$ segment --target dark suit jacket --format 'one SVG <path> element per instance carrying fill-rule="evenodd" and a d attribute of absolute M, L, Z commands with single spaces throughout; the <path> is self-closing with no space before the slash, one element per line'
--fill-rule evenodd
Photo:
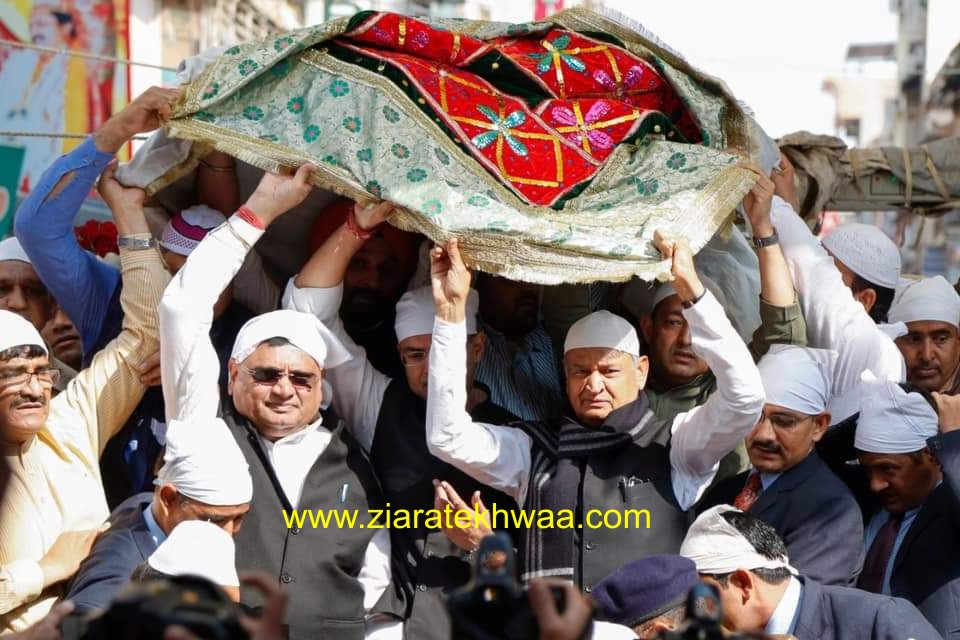
<path fill-rule="evenodd" d="M 928 444 L 942 465 L 944 477 L 943 482 L 930 496 L 922 507 L 904 539 L 895 558 L 890 587 L 892 595 L 905 598 L 915 604 L 946 638 L 960 639 L 960 505 L 957 498 L 960 494 L 960 432 L 952 432 L 929 439 Z"/>
<path fill-rule="evenodd" d="M 134 495 L 119 505 L 110 516 L 111 528 L 101 536 L 94 545 L 89 556 L 82 562 L 70 586 L 66 597 L 74 602 L 79 613 L 108 606 L 117 593 L 129 580 L 131 573 L 152 554 L 156 547 L 141 513 L 153 499 L 153 493 L 146 492 Z"/>
<path fill-rule="evenodd" d="M 803 589 L 797 621 L 793 635 L 799 640 L 903 640 L 910 638 L 917 640 L 933 640 L 941 638 L 937 632 L 912 604 L 902 599 L 874 594 L 851 588 L 822 585 L 813 580 L 801 578 Z"/>
<path fill-rule="evenodd" d="M 864 556 L 864 539 L 862 515 L 855 499 L 843 482 L 832 473 L 816 453 L 812 452 L 807 458 L 781 475 L 769 488 L 762 492 L 749 512 L 772 526 L 786 543 L 791 563 L 803 575 L 824 584 L 847 586 L 853 584 L 862 567 Z M 746 482 L 749 472 L 744 472 L 719 484 L 707 494 L 698 508 L 705 509 L 720 504 L 731 504 Z"/>

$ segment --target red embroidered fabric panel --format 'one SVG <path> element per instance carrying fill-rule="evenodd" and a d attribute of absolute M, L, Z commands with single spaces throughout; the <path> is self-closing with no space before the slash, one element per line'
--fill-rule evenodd
<path fill-rule="evenodd" d="M 647 110 L 641 111 L 623 102 L 603 99 L 584 99 L 580 100 L 549 100 L 541 103 L 537 110 L 543 120 L 560 134 L 597 160 L 604 161 L 614 150 L 616 145 L 633 135 L 639 127 L 644 116 L 655 112 Z"/>
<path fill-rule="evenodd" d="M 636 132 L 645 117 L 659 112 L 674 122 L 687 141 L 699 140 L 699 130 L 672 87 L 649 64 L 620 48 L 572 32 L 554 30 L 541 37 L 506 38 L 490 43 L 433 27 L 422 22 L 394 14 L 377 13 L 337 42 L 341 45 L 392 66 L 401 71 L 422 96 L 421 105 L 429 105 L 462 147 L 523 199 L 535 205 L 551 206 L 591 179 L 618 145 Z M 530 92 L 554 96 L 531 109 L 524 100 L 501 91 L 492 83 L 465 67 L 492 50 L 499 53 L 524 72 L 539 89 Z M 499 67 L 492 64 L 491 74 Z"/>

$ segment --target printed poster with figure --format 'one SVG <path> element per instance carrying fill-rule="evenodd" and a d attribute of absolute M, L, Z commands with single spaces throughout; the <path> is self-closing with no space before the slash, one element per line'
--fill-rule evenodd
<path fill-rule="evenodd" d="M 123 107 L 128 99 L 128 75 L 126 67 L 112 63 L 8 46 L 0 47 L 0 130 L 54 133 L 64 132 L 85 134 L 94 130 L 114 112 Z M 0 39 L 62 50 L 80 51 L 124 59 L 128 58 L 128 0 L 4 0 L 0 5 Z M 33 188 L 45 169 L 59 156 L 77 146 L 83 140 L 39 137 L 0 137 L 0 144 L 21 147 L 24 151 L 22 171 L 17 182 L 17 190 L 21 198 Z M 5 183 L 11 179 L 4 164 L 0 178 Z"/>

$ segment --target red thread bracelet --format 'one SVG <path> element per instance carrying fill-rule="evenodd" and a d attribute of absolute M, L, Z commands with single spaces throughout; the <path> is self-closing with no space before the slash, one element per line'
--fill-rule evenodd
<path fill-rule="evenodd" d="M 373 229 L 365 230 L 360 227 L 355 215 L 355 211 L 351 210 L 346 221 L 347 228 L 353 236 L 359 240 L 364 241 L 369 240 L 373 234 Z"/>
<path fill-rule="evenodd" d="M 235 215 L 257 229 L 261 230 L 265 230 L 264 224 L 254 212 L 244 205 L 239 208 L 235 213 Z"/>

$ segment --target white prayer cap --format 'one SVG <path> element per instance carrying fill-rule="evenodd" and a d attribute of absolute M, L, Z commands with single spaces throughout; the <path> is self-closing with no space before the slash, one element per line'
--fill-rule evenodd
<path fill-rule="evenodd" d="M 164 463 L 157 476 L 156 485 L 171 484 L 184 496 L 202 503 L 215 506 L 231 506 L 249 503 L 252 499 L 253 487 L 247 462 L 225 423 L 219 418 L 186 421 L 172 420 L 167 424 Z"/>
<path fill-rule="evenodd" d="M 870 371 L 865 371 L 861 377 L 860 395 L 861 399 L 860 414 L 855 433 L 855 448 L 866 453 L 889 454 L 903 454 L 916 452 L 927 446 L 927 439 L 937 434 L 939 419 L 935 410 L 921 394 L 913 392 L 908 393 L 897 383 L 880 380 Z"/>
<path fill-rule="evenodd" d="M 838 355 L 835 351 L 787 345 L 773 345 L 758 364 L 768 404 L 775 405 L 810 416 L 820 415 L 826 411 L 831 395 L 834 369 Z"/>
<path fill-rule="evenodd" d="M 568 331 L 564 345 L 564 355 L 573 349 L 590 348 L 603 348 L 620 351 L 636 357 L 640 356 L 639 340 L 634 327 L 623 318 L 605 310 L 600 310 L 592 313 L 582 318 L 572 325 Z"/>
<path fill-rule="evenodd" d="M 283 338 L 312 357 L 321 368 L 333 368 L 352 358 L 342 343 L 321 321 L 312 314 L 290 310 L 277 310 L 254 317 L 248 321 L 240 330 L 235 341 L 231 356 L 239 364 L 251 355 L 262 342 L 277 337 Z"/>
<path fill-rule="evenodd" d="M 0 241 L 0 261 L 11 261 L 9 260 L 24 262 L 32 265 L 32 263 L 16 237 L 10 237 Z"/>
<path fill-rule="evenodd" d="M 160 573 L 170 576 L 180 576 L 189 575 L 201 577 L 223 587 L 239 587 L 239 578 L 236 570 L 235 547 L 233 537 L 226 531 L 209 522 L 196 520 L 188 520 L 179 523 L 148 559 L 148 565 Z"/>
<path fill-rule="evenodd" d="M 30 345 L 40 347 L 46 354 L 48 350 L 40 334 L 32 324 L 20 315 L 6 310 L 0 310 L 0 352 L 15 347 Z"/>
<path fill-rule="evenodd" d="M 939 276 L 906 282 L 899 290 L 888 315 L 889 323 L 925 321 L 938 321 L 956 326 L 960 325 L 960 297 L 953 286 L 944 278 Z"/>
<path fill-rule="evenodd" d="M 703 287 L 710 291 L 718 301 L 722 307 L 726 307 L 726 297 L 723 291 L 716 282 L 704 275 L 697 273 Z M 664 300 L 671 296 L 676 295 L 676 291 L 671 281 L 660 285 L 655 293 L 651 309 L 653 310 Z"/>
<path fill-rule="evenodd" d="M 203 205 L 197 205 L 184 210 L 170 218 L 163 231 L 160 246 L 174 253 L 187 257 L 195 249 L 208 233 L 225 222 L 226 218 L 221 212 Z"/>
<path fill-rule="evenodd" d="M 398 343 L 410 337 L 424 335 L 432 335 L 436 313 L 432 290 L 432 286 L 425 286 L 408 291 L 401 297 L 396 306 L 395 329 Z M 479 297 L 476 291 L 471 289 L 468 296 L 466 306 L 466 326 L 468 336 L 477 333 L 477 315 L 479 307 Z"/>
<path fill-rule="evenodd" d="M 901 269 L 901 258 L 898 246 L 881 230 L 875 226 L 857 223 L 851 223 L 839 227 L 822 241 L 823 246 L 837 259 L 857 275 L 866 280 L 879 286 L 894 289 L 899 281 Z"/>
<path fill-rule="evenodd" d="M 702 574 L 725 575 L 738 570 L 775 569 L 784 568 L 798 576 L 797 570 L 791 566 L 787 555 L 772 560 L 758 553 L 751 543 L 731 524 L 721 515 L 730 511 L 743 513 L 738 509 L 729 505 L 718 505 L 702 513 L 694 522 L 688 531 L 680 549 L 679 554 L 690 559 L 696 564 L 697 572 Z"/>

